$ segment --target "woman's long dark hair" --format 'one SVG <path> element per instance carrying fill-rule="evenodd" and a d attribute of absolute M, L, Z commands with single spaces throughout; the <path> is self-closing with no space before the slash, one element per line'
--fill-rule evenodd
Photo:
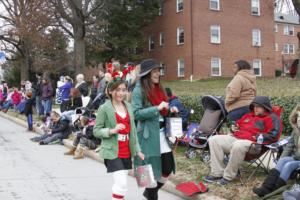
<path fill-rule="evenodd" d="M 149 95 L 151 90 L 153 89 L 154 85 L 152 81 L 151 80 L 151 72 L 146 75 L 142 77 L 141 76 L 140 82 L 141 80 L 141 86 L 145 95 L 146 95 L 149 100 L 150 96 Z M 160 80 L 158 84 L 160 89 L 160 90 L 165 93 L 164 89 L 161 83 L 161 82 Z"/>

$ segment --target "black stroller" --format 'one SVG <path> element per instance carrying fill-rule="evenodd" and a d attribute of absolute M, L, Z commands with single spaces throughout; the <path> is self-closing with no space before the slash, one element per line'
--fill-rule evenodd
<path fill-rule="evenodd" d="M 208 143 L 208 139 L 212 136 L 218 133 L 223 123 L 225 122 L 227 113 L 225 107 L 224 100 L 219 97 L 209 95 L 203 96 L 201 102 L 204 109 L 204 113 L 199 126 L 196 131 L 192 133 L 190 137 L 189 148 L 186 152 L 186 158 L 196 158 L 196 150 L 200 148 L 201 156 L 204 162 L 209 162 L 210 158 Z"/>

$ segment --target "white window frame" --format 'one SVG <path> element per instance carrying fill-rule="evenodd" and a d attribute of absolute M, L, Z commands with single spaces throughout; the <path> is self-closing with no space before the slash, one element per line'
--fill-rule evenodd
<path fill-rule="evenodd" d="M 251 15 L 258 16 L 260 16 L 260 0 L 251 0 Z M 254 9 L 257 8 L 257 13 L 254 13 Z M 256 4 L 258 5 L 255 5 Z"/>
<path fill-rule="evenodd" d="M 221 76 L 222 72 L 221 74 L 221 58 L 216 57 L 212 57 L 211 60 L 211 76 Z M 218 68 L 219 72 L 218 74 L 214 74 L 213 72 L 213 68 Z M 215 61 L 219 62 L 218 63 L 218 66 L 216 66 L 218 67 L 214 66 Z"/>
<path fill-rule="evenodd" d="M 178 77 L 184 77 L 185 75 L 184 76 L 185 67 L 185 63 L 183 58 L 179 58 L 181 59 L 178 59 L 177 65 L 178 71 L 178 75 L 177 73 Z M 183 74 L 180 74 L 182 67 L 183 69 Z M 183 61 L 183 68 L 181 65 L 182 62 L 180 61 Z"/>
<path fill-rule="evenodd" d="M 149 51 L 153 51 L 155 49 L 155 45 L 154 36 L 152 35 L 150 35 L 148 39 L 148 47 Z M 151 48 L 152 42 L 153 44 L 153 48 Z"/>
<path fill-rule="evenodd" d="M 160 64 L 161 69 L 160 67 L 160 74 L 161 76 L 165 76 L 165 65 L 162 61 Z"/>
<path fill-rule="evenodd" d="M 209 0 L 209 4 L 210 10 L 212 10 L 219 11 L 220 9 L 220 0 Z M 213 8 L 212 5 L 212 3 L 217 3 L 217 8 Z"/>
<path fill-rule="evenodd" d="M 221 30 L 219 25 L 211 25 L 210 30 L 210 39 L 211 43 L 216 44 L 220 44 L 221 42 Z M 215 41 L 215 36 L 213 35 L 213 31 L 214 31 L 216 30 L 218 31 L 218 35 L 216 40 Z"/>
<path fill-rule="evenodd" d="M 159 39 L 159 44 L 160 46 L 164 46 L 165 39 L 164 41 L 165 38 L 164 35 L 164 32 L 160 32 Z"/>
<path fill-rule="evenodd" d="M 159 12 L 158 15 L 161 16 L 164 14 L 164 1 L 162 0 L 160 0 L 160 3 L 158 11 Z"/>
<path fill-rule="evenodd" d="M 257 47 L 257 46 L 261 46 L 261 30 L 259 29 L 252 29 L 252 46 Z M 255 41 L 255 37 L 256 35 L 254 34 L 258 33 L 257 37 L 258 35 L 258 41 Z"/>
<path fill-rule="evenodd" d="M 274 28 L 274 32 L 278 32 L 278 25 L 279 24 L 275 23 Z"/>
<path fill-rule="evenodd" d="M 181 45 L 184 44 L 184 39 L 185 41 L 184 34 L 184 27 L 178 27 L 177 30 L 177 45 Z M 182 30 L 183 32 L 183 42 L 180 42 L 180 34 Z"/>
<path fill-rule="evenodd" d="M 279 51 L 279 48 L 278 43 L 275 43 L 275 51 Z"/>
<path fill-rule="evenodd" d="M 283 54 L 295 54 L 295 45 L 293 44 L 289 44 L 287 43 L 283 45 L 282 55 Z M 291 50 L 292 48 L 292 52 Z"/>
<path fill-rule="evenodd" d="M 184 7 L 184 0 L 176 0 L 176 12 L 178 13 L 183 11 Z M 182 9 L 179 8 L 179 5 L 182 4 Z"/>
<path fill-rule="evenodd" d="M 294 26 L 290 25 L 284 25 L 283 34 L 287 36 L 294 36 L 295 34 L 295 30 Z"/>
<path fill-rule="evenodd" d="M 257 69 L 259 69 L 259 74 L 254 74 L 257 76 L 262 76 L 262 72 L 261 74 L 262 70 L 262 63 L 261 59 L 254 59 L 252 64 L 254 73 L 255 73 L 255 69 L 259 68 Z M 258 63 L 258 67 L 255 66 L 255 63 Z"/>

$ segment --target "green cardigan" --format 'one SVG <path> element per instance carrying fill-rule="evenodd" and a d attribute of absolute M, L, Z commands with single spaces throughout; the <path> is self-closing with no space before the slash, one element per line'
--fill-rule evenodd
<path fill-rule="evenodd" d="M 156 106 L 152 106 L 145 96 L 142 90 L 140 83 L 138 83 L 133 91 L 132 96 L 132 105 L 135 118 L 137 122 L 137 132 L 138 138 L 142 151 L 145 155 L 145 159 L 144 163 L 153 165 L 152 166 L 155 178 L 158 179 L 161 177 L 161 170 L 162 168 L 161 163 L 160 140 L 160 135 L 159 118 L 160 114 L 158 109 Z M 135 160 L 135 165 L 141 165 L 141 162 Z M 173 170 L 171 171 L 175 172 L 175 162 L 172 163 Z"/>
<path fill-rule="evenodd" d="M 288 143 L 284 148 L 283 153 L 282 151 L 281 159 L 282 157 L 291 156 L 295 158 L 293 159 L 300 160 L 300 148 L 298 148 L 299 136 L 299 132 L 298 128 L 293 127 L 295 128 L 294 129 L 291 135 L 291 137 Z"/>
<path fill-rule="evenodd" d="M 100 157 L 104 159 L 114 159 L 118 157 L 118 134 L 110 135 L 108 130 L 112 129 L 116 126 L 116 122 L 115 111 L 110 100 L 107 100 L 103 105 L 99 107 L 97 114 L 96 121 L 93 131 L 94 137 L 102 139 L 100 153 Z M 130 144 L 131 157 L 137 156 L 137 152 L 141 151 L 138 140 L 137 139 L 135 122 L 134 121 L 134 117 L 131 105 L 127 102 L 124 102 L 130 117 L 130 121 L 131 129 L 129 138 Z"/>

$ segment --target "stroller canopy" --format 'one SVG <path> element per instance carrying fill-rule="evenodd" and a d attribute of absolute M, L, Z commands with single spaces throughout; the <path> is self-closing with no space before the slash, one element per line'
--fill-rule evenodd
<path fill-rule="evenodd" d="M 205 95 L 207 96 L 203 96 L 201 100 L 202 101 L 202 105 L 205 111 L 206 109 L 211 110 L 221 110 L 222 118 L 225 118 L 227 114 L 225 107 L 225 103 L 223 99 L 220 98 L 222 97 L 218 97 L 210 95 Z"/>

